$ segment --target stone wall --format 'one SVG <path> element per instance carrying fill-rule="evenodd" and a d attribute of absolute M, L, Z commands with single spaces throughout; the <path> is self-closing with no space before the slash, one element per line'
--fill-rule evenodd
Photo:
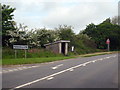
<path fill-rule="evenodd" d="M 55 53 L 59 53 L 59 43 L 55 43 L 57 44 L 53 44 L 46 46 L 46 49 L 51 51 Z"/>

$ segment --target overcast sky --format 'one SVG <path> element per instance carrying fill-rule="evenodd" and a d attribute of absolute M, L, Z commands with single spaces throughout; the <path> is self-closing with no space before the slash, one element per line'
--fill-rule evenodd
<path fill-rule="evenodd" d="M 29 27 L 30 29 L 41 28 L 45 27 L 51 29 L 59 26 L 64 24 L 66 25 L 70 25 L 74 27 L 74 29 L 73 29 L 75 33 L 79 33 L 81 29 L 82 30 L 85 29 L 86 25 L 90 24 L 91 23 L 98 24 L 100 23 L 107 18 L 115 16 L 118 14 L 118 1 L 120 0 L 16 0 L 6 0 L 2 1 L 2 4 L 6 4 L 16 8 L 15 12 L 14 13 L 14 20 L 18 23 L 23 23 Z"/>

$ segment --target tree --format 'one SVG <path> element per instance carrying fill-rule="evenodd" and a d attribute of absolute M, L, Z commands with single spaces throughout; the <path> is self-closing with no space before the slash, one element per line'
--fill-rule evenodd
<path fill-rule="evenodd" d="M 9 31 L 15 30 L 15 26 L 14 28 L 15 22 L 13 20 L 13 16 L 15 15 L 11 14 L 15 11 L 15 8 L 12 8 L 8 5 L 3 5 L 2 8 L 2 45 L 5 46 L 9 46 L 10 43 L 9 40 L 11 37 L 9 34 Z"/>
<path fill-rule="evenodd" d="M 29 47 L 33 48 L 41 46 L 39 45 L 39 41 L 37 41 L 37 31 L 32 29 L 33 30 L 29 30 L 27 33 L 27 36 L 30 36 L 28 37 L 29 43 L 28 41 Z"/>
<path fill-rule="evenodd" d="M 58 34 L 60 39 L 63 40 L 71 40 L 75 34 L 73 31 L 71 26 L 63 25 L 62 27 L 61 25 L 57 28 L 55 29 L 57 30 L 59 34 Z"/>
<path fill-rule="evenodd" d="M 96 29 L 96 25 L 92 23 L 88 25 L 87 25 L 86 29 L 82 31 L 83 34 L 87 34 L 88 36 L 92 38 L 95 37 L 96 33 L 97 33 Z"/>
<path fill-rule="evenodd" d="M 69 44 L 70 48 L 73 44 L 74 45 L 75 40 L 74 42 L 75 34 L 73 31 L 71 26 L 63 25 L 64 26 L 60 25 L 57 29 L 56 27 L 56 31 L 58 31 L 58 36 L 60 40 L 70 40 L 70 46 Z"/>
<path fill-rule="evenodd" d="M 8 35 L 12 37 L 9 39 L 10 45 L 17 44 L 28 44 L 29 40 L 29 36 L 30 37 L 27 33 L 28 30 L 26 25 L 20 24 L 18 26 L 16 25 L 15 24 L 16 30 L 11 31 L 13 30 L 9 30 L 9 34 Z"/>
<path fill-rule="evenodd" d="M 97 45 L 97 48 L 100 49 L 106 49 L 107 47 L 106 43 L 105 43 L 108 37 L 110 39 L 111 43 L 110 45 L 112 50 L 115 50 L 119 48 L 120 42 L 119 38 L 118 38 L 120 34 L 120 26 L 115 24 L 115 25 L 111 23 L 111 21 L 109 17 L 108 19 L 107 19 L 101 23 L 97 25 L 91 24 L 90 23 L 82 33 L 85 34 L 86 34 L 94 40 Z"/>
<path fill-rule="evenodd" d="M 40 46 L 43 47 L 44 47 L 44 44 L 50 43 L 55 41 L 59 39 L 58 34 L 58 32 L 53 30 L 48 30 L 45 28 L 40 29 L 36 30 L 36 32 L 37 40 Z"/>

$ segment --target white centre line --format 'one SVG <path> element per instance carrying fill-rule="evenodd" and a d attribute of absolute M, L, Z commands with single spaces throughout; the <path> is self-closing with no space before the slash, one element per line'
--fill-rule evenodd
<path fill-rule="evenodd" d="M 49 77 L 51 78 L 47 78 L 47 80 L 50 80 L 54 78 L 55 77 Z"/>
<path fill-rule="evenodd" d="M 53 79 L 54 76 L 61 74 L 68 71 L 72 71 L 76 68 L 83 66 L 87 66 L 85 65 L 91 63 L 94 61 L 99 61 L 104 59 L 108 59 L 107 56 L 106 58 L 102 58 L 95 60 L 89 61 L 82 64 L 77 65 L 67 69 L 61 71 L 50 75 L 42 78 L 40 78 L 36 80 L 23 84 L 13 88 L 14 89 L 10 89 L 12 90 L 24 87 L 32 84 L 46 79 L 49 80 Z M 115 56 L 110 56 L 113 57 Z"/>
<path fill-rule="evenodd" d="M 75 70 L 74 69 L 70 69 L 71 72 Z"/>
<path fill-rule="evenodd" d="M 54 67 L 50 67 L 53 69 L 57 69 L 59 67 L 64 65 L 62 64 L 56 66 Z"/>

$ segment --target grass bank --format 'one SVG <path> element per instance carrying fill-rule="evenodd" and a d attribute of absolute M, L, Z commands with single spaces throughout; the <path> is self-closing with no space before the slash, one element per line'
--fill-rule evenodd
<path fill-rule="evenodd" d="M 41 57 L 43 58 L 31 58 L 21 59 L 23 58 L 19 59 L 21 58 L 17 59 L 3 59 L 2 61 L 2 65 L 13 65 L 24 64 L 28 64 L 39 63 L 50 62 L 60 60 L 72 58 L 74 57 L 47 57 L 49 58 L 45 57 Z"/>
<path fill-rule="evenodd" d="M 30 58 L 22 59 L 24 58 L 12 59 L 3 59 L 2 61 L 2 65 L 14 65 L 27 64 L 41 63 L 42 63 L 55 61 L 67 59 L 81 57 L 89 57 L 93 56 L 102 55 L 116 53 L 118 52 L 100 52 L 96 53 L 86 54 L 74 56 L 62 56 L 52 57 L 48 57 L 34 58 Z"/>
<path fill-rule="evenodd" d="M 81 55 L 78 56 L 82 57 L 90 57 L 95 56 L 108 54 L 117 53 L 116 51 L 111 51 L 113 52 L 100 52 L 87 54 Z"/>

